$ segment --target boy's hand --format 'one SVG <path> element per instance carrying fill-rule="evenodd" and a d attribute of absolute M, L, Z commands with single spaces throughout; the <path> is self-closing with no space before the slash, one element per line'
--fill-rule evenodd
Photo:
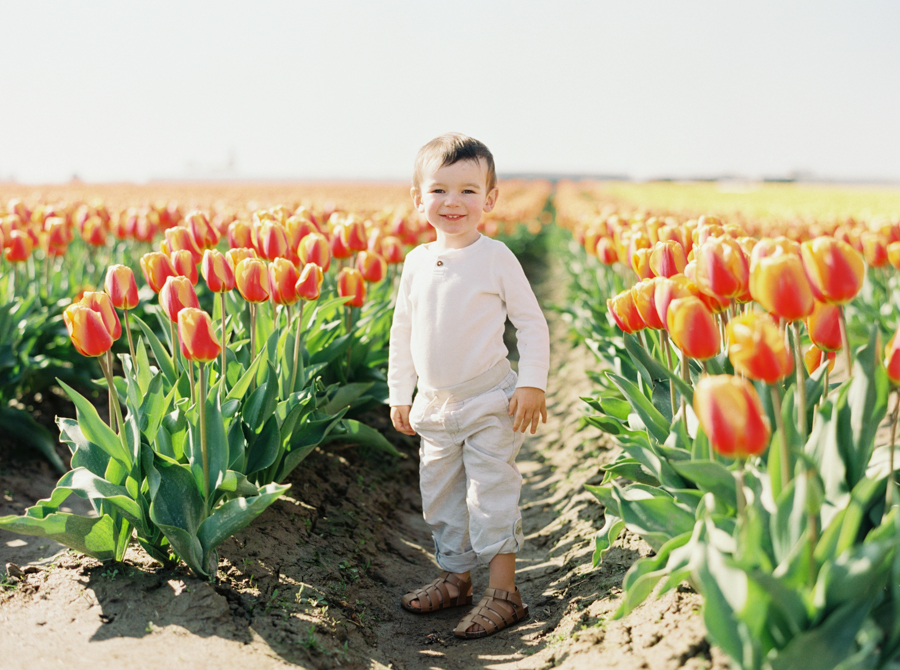
<path fill-rule="evenodd" d="M 401 406 L 392 406 L 390 409 L 390 416 L 393 425 L 396 430 L 401 433 L 412 436 L 416 435 L 409 422 L 409 416 L 412 405 L 405 405 Z"/>
<path fill-rule="evenodd" d="M 539 418 L 543 423 L 547 423 L 547 411 L 544 391 L 533 387 L 519 387 L 514 392 L 510 400 L 509 409 L 509 415 L 514 417 L 513 430 L 525 433 L 530 423 L 531 429 L 531 434 L 536 434 Z"/>

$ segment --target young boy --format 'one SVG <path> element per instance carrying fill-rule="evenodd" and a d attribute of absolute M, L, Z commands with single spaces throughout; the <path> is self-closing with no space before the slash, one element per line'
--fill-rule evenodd
<path fill-rule="evenodd" d="M 437 240 L 410 251 L 404 264 L 391 332 L 388 380 L 393 427 L 404 434 L 421 436 L 420 477 L 424 518 L 432 529 L 437 563 L 444 571 L 436 580 L 405 595 L 400 604 L 410 612 L 424 613 L 473 603 L 470 570 L 480 564 L 489 564 L 489 586 L 480 602 L 453 632 L 460 638 L 487 636 L 529 616 L 515 585 L 515 558 L 524 540 L 518 503 L 522 478 L 514 462 L 528 427 L 534 435 L 539 421 L 546 422 L 545 392 L 549 365 L 549 336 L 546 322 L 518 260 L 503 243 L 481 235 L 477 229 L 483 213 L 492 211 L 498 195 L 493 158 L 485 144 L 460 134 L 446 134 L 426 144 L 417 155 L 411 194 L 416 207 L 436 230 Z M 518 375 L 511 370 L 502 338 L 507 315 L 517 330 L 519 357 Z"/>

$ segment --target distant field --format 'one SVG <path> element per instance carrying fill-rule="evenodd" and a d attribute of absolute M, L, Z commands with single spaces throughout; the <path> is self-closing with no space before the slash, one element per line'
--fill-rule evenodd
<path fill-rule="evenodd" d="M 741 213 L 745 217 L 756 219 L 785 219 L 794 218 L 837 219 L 849 217 L 865 220 L 900 217 L 900 187 L 890 187 L 767 183 L 759 184 L 699 182 L 695 183 L 657 182 L 638 184 L 619 182 L 595 183 L 591 189 L 596 196 L 622 201 L 636 207 L 682 215 L 718 214 L 725 215 Z"/>

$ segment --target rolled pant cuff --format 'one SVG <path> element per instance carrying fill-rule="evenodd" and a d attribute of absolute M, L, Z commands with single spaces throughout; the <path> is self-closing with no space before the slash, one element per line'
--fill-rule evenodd
<path fill-rule="evenodd" d="M 500 554 L 518 554 L 524 542 L 524 538 L 519 536 L 512 536 L 501 542 L 491 545 L 478 554 L 478 561 L 483 565 L 489 565 L 491 560 L 496 556 Z"/>
<path fill-rule="evenodd" d="M 443 570 L 454 573 L 466 573 L 479 565 L 479 560 L 475 552 L 470 550 L 462 554 L 448 556 L 437 551 L 435 557 L 438 564 Z"/>

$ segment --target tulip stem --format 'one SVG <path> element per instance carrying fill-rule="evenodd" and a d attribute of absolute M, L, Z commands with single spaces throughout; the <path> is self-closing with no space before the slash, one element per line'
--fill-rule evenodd
<path fill-rule="evenodd" d="M 299 313 L 296 320 L 297 322 L 297 329 L 295 335 L 293 357 L 293 366 L 290 384 L 288 391 L 289 394 L 294 392 L 300 358 L 300 354 L 299 354 L 304 304 L 301 300 L 299 308 Z"/>
<path fill-rule="evenodd" d="M 743 489 L 744 489 L 744 476 L 745 458 L 738 458 L 737 469 L 735 474 L 736 482 L 736 500 L 738 521 L 742 522 L 744 518 L 746 504 L 746 500 Z"/>
<path fill-rule="evenodd" d="M 664 350 L 667 366 L 670 371 L 673 369 L 672 357 L 670 348 L 668 335 L 666 331 L 662 329 L 661 334 L 661 344 Z M 676 394 L 675 389 L 674 380 L 669 378 L 670 402 L 672 415 L 674 416 L 676 412 L 676 403 L 675 398 Z"/>
<path fill-rule="evenodd" d="M 120 427 L 115 414 L 113 405 L 117 402 L 117 398 L 114 398 L 115 389 L 111 385 L 108 398 L 109 404 L 108 408 L 109 416 L 110 428 L 117 432 Z M 105 352 L 101 357 L 105 358 L 106 364 L 111 373 L 113 363 L 112 360 L 112 354 L 111 349 Z M 106 377 L 106 368 L 104 368 L 104 374 Z"/>
<path fill-rule="evenodd" d="M 174 367 L 177 373 L 179 362 L 177 340 L 175 332 L 175 322 L 170 320 L 170 332 L 172 352 Z"/>
<path fill-rule="evenodd" d="M 209 464 L 207 444 L 206 415 L 205 404 L 206 404 L 205 383 L 205 363 L 199 362 L 199 386 L 198 395 L 201 447 L 202 462 L 204 477 L 204 496 L 208 503 L 210 494 L 209 487 Z"/>
<path fill-rule="evenodd" d="M 776 384 L 769 384 L 776 425 L 776 430 L 781 440 L 781 477 L 782 491 L 786 488 L 790 482 L 791 478 L 790 467 L 790 459 L 788 449 L 787 437 L 784 425 L 781 408 L 781 398 Z"/>
<path fill-rule="evenodd" d="M 250 311 L 250 362 L 252 363 L 255 358 L 256 353 L 256 349 L 255 345 L 256 341 L 256 303 L 249 303 Z"/>
<path fill-rule="evenodd" d="M 195 381 L 193 369 L 193 362 L 189 360 L 185 356 L 185 365 L 188 371 L 191 390 L 191 402 L 194 403 L 198 402 L 199 399 L 194 395 L 195 387 Z"/>
<path fill-rule="evenodd" d="M 221 337 L 222 343 L 220 375 L 222 381 L 221 382 L 219 388 L 220 398 L 225 389 L 226 369 L 226 348 L 227 344 L 226 337 L 226 310 L 225 293 L 224 291 L 220 293 L 221 317 Z"/>
<path fill-rule="evenodd" d="M 135 351 L 133 343 L 132 335 L 128 318 L 128 311 L 126 308 L 124 311 L 124 317 L 125 327 L 129 349 L 132 361 L 132 365 L 135 371 L 137 370 L 136 364 L 137 366 Z"/>
<path fill-rule="evenodd" d="M 120 428 L 118 431 L 119 436 L 126 453 L 130 453 L 128 447 L 125 437 L 124 423 L 112 374 L 111 367 L 107 364 L 105 356 L 101 355 L 98 360 L 107 382 L 109 391 L 110 399 L 114 399 L 112 404 L 117 424 Z M 110 423 L 114 420 L 111 414 Z"/>
<path fill-rule="evenodd" d="M 805 442 L 807 435 L 806 394 L 805 385 L 805 381 L 803 371 L 803 358 L 800 343 L 800 328 L 798 320 L 791 323 L 793 332 L 795 361 L 795 365 L 797 381 L 797 396 L 798 426 L 801 436 Z"/>
<path fill-rule="evenodd" d="M 346 375 L 348 380 L 350 379 L 351 363 L 352 341 L 352 325 L 353 321 L 352 314 L 352 307 L 348 306 L 346 307 L 347 313 L 347 328 L 348 336 L 347 359 L 347 370 Z"/>
<path fill-rule="evenodd" d="M 690 386 L 690 376 L 688 364 L 688 358 L 683 348 L 681 351 L 681 371 L 683 380 Z M 684 426 L 685 433 L 689 435 L 686 411 L 686 402 L 684 394 L 681 395 L 680 409 Z"/>
<path fill-rule="evenodd" d="M 847 372 L 848 378 L 852 373 L 852 362 L 846 323 L 843 304 L 838 307 L 839 325 L 842 344 L 845 353 L 845 357 L 847 368 Z"/>
<path fill-rule="evenodd" d="M 895 443 L 898 420 L 900 416 L 900 391 L 898 391 L 894 409 L 891 416 L 891 432 L 889 456 L 889 471 L 887 483 L 886 504 L 886 514 L 896 501 L 896 495 L 895 466 L 894 458 L 895 452 Z"/>

